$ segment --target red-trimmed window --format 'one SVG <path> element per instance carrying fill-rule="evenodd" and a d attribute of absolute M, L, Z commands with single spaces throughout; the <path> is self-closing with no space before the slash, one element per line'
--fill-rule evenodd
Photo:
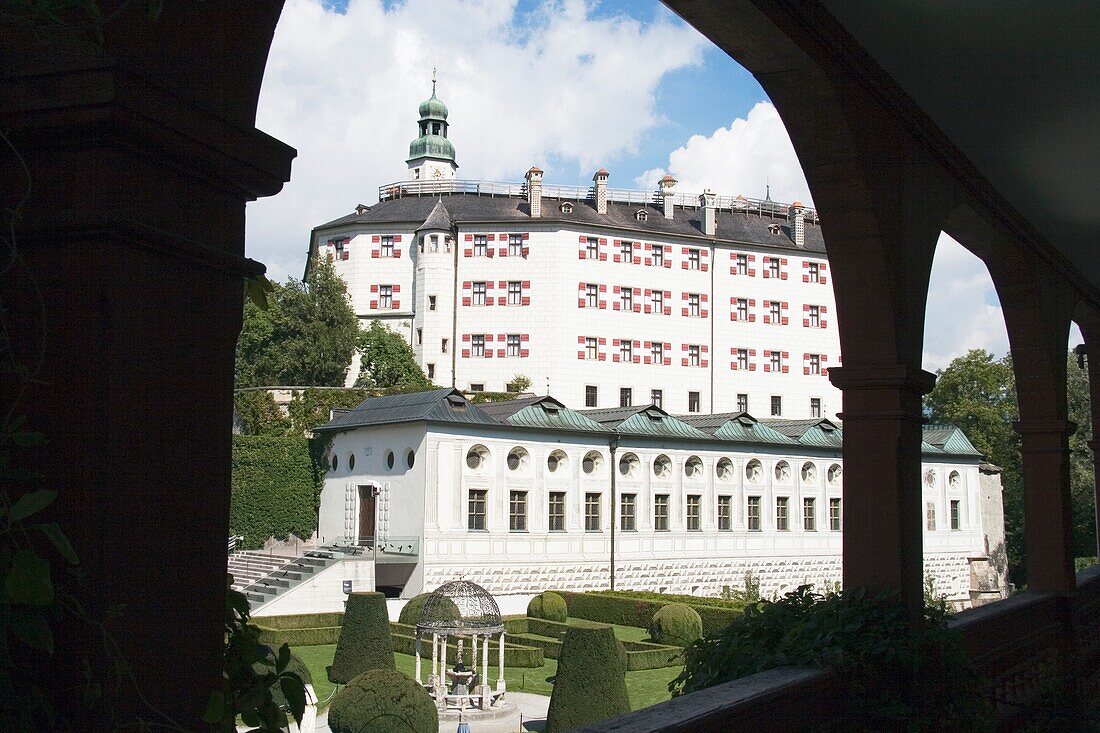
<path fill-rule="evenodd" d="M 478 257 L 485 257 L 489 256 L 488 243 L 488 239 L 487 235 L 481 234 L 473 235 L 473 256 Z"/>

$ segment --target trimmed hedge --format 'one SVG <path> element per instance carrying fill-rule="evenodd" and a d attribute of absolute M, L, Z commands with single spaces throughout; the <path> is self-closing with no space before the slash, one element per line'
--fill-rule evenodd
<path fill-rule="evenodd" d="M 532 645 L 511 643 L 506 638 L 505 647 L 505 666 L 510 667 L 537 668 L 543 666 L 545 659 L 543 650 Z M 415 627 L 393 623 L 393 641 L 395 652 L 413 656 L 415 652 Z M 430 664 L 431 648 L 431 638 L 422 638 L 421 654 Z M 448 643 L 448 661 L 455 660 L 457 653 L 457 644 L 451 639 Z M 497 662 L 497 650 L 495 643 L 490 648 L 490 667 L 492 670 Z M 465 643 L 463 648 L 464 654 L 468 654 L 469 644 Z"/>
<path fill-rule="evenodd" d="M 545 733 L 563 733 L 631 711 L 625 679 L 625 672 L 620 660 L 620 645 L 610 627 L 597 628 L 571 627 L 565 637 L 549 706 L 545 729 Z"/>
<path fill-rule="evenodd" d="M 261 548 L 270 537 L 285 541 L 292 535 L 302 538 L 311 538 L 316 528 L 320 484 L 323 474 L 312 458 L 309 441 L 304 437 L 238 436 L 233 437 L 230 521 L 229 534 L 243 536 L 243 549 Z"/>
<path fill-rule="evenodd" d="M 551 591 L 547 591 L 533 597 L 529 603 L 527 610 L 527 615 L 533 618 L 565 623 L 568 617 L 567 605 L 560 595 Z"/>
<path fill-rule="evenodd" d="M 413 597 L 403 606 L 399 616 L 399 623 L 415 627 L 419 620 L 424 604 L 432 593 L 424 593 Z M 460 619 L 461 614 L 457 606 L 448 598 L 442 598 L 443 603 L 435 606 L 436 612 L 431 620 L 440 621 Z"/>
<path fill-rule="evenodd" d="M 275 629 L 257 624 L 260 631 L 259 641 L 276 649 L 284 643 L 288 644 L 291 648 L 329 644 L 338 644 L 341 634 L 341 626 L 336 626 L 290 629 Z"/>
<path fill-rule="evenodd" d="M 668 602 L 662 598 L 661 602 L 640 598 L 607 595 L 601 592 L 591 593 L 579 593 L 564 591 L 556 591 L 566 600 L 570 616 L 605 623 L 648 628 L 653 615 Z M 697 601 L 712 599 L 696 599 L 696 603 L 688 604 L 700 615 L 704 636 L 711 636 L 727 626 L 734 620 L 743 616 L 743 611 L 736 609 L 703 605 Z"/>
<path fill-rule="evenodd" d="M 673 603 L 662 607 L 654 615 L 648 629 L 652 642 L 682 647 L 687 647 L 702 636 L 702 622 L 699 613 L 689 606 L 679 603 Z"/>
<path fill-rule="evenodd" d="M 595 591 L 601 595 L 613 596 L 634 599 L 659 601 L 665 604 L 674 603 L 680 603 L 690 606 L 704 605 L 709 607 L 724 608 L 740 611 L 749 603 L 741 600 L 707 596 L 697 596 L 682 594 L 669 594 L 646 591 L 617 590 L 615 591 Z"/>
<path fill-rule="evenodd" d="M 547 658 L 556 659 L 560 657 L 562 641 L 567 631 L 573 628 L 607 628 L 606 624 L 573 620 L 571 624 L 562 624 L 541 619 L 511 619 L 506 622 L 507 630 L 513 639 L 517 639 L 525 645 L 539 648 Z M 682 662 L 682 648 L 675 646 L 645 642 L 624 641 L 620 642 L 626 653 L 626 667 L 628 671 L 634 671 L 679 666 Z"/>
<path fill-rule="evenodd" d="M 300 629 L 337 626 L 341 626 L 343 619 L 343 612 L 329 612 L 325 613 L 299 614 L 253 617 L 252 619 L 255 624 L 268 629 Z"/>
<path fill-rule="evenodd" d="M 333 733 L 361 733 L 366 730 L 375 733 L 439 733 L 439 721 L 436 707 L 427 691 L 413 679 L 393 669 L 375 669 L 356 676 L 349 684 L 334 697 L 328 711 L 328 726 Z"/>
<path fill-rule="evenodd" d="M 376 669 L 395 669 L 394 651 L 391 628 L 388 618 L 385 596 L 377 592 L 357 592 L 349 595 L 342 627 L 329 674 L 330 682 L 346 685 L 362 673 Z"/>

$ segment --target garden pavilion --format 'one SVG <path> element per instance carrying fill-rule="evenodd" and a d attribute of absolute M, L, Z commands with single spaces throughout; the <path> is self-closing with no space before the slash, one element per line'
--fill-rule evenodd
<path fill-rule="evenodd" d="M 486 710 L 503 700 L 506 689 L 504 674 L 504 642 L 505 630 L 497 603 L 485 589 L 475 583 L 459 579 L 446 583 L 434 591 L 425 602 L 416 626 L 415 675 L 419 684 L 422 677 L 422 639 L 431 638 L 431 671 L 426 686 L 441 711 L 474 705 Z M 497 679 L 495 689 L 489 686 L 489 654 L 493 636 L 497 642 Z M 452 638 L 456 645 L 456 668 L 448 669 L 447 661 L 448 643 Z M 464 669 L 464 646 L 469 643 L 471 664 L 469 670 Z"/>

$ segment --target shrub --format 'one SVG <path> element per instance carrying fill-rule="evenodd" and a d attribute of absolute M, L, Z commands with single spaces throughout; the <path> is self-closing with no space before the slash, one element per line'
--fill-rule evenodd
<path fill-rule="evenodd" d="M 604 623 L 648 628 L 654 614 L 672 599 L 683 599 L 694 598 L 689 596 L 667 596 L 659 594 L 640 594 L 620 595 L 618 591 L 613 595 L 605 592 L 581 593 L 557 591 L 567 602 L 569 616 Z M 730 604 L 722 599 L 696 598 L 694 603 L 687 603 L 699 614 L 702 621 L 704 636 L 712 636 L 741 615 L 742 605 L 730 606 L 712 606 L 711 603 Z M 647 600 L 649 595 L 661 600 Z"/>
<path fill-rule="evenodd" d="M 1098 558 L 1094 556 L 1095 557 L 1079 557 L 1075 558 L 1075 572 L 1081 572 L 1098 564 Z"/>
<path fill-rule="evenodd" d="M 395 669 L 394 650 L 390 624 L 384 594 L 376 592 L 365 592 L 349 594 L 342 627 L 332 665 L 329 669 L 329 680 L 338 684 L 348 684 L 356 677 L 367 671 L 377 669 Z"/>
<path fill-rule="evenodd" d="M 622 658 L 625 654 L 610 627 L 598 628 L 571 627 L 567 633 L 563 642 L 545 727 L 546 733 L 562 733 L 630 711 Z"/>
<path fill-rule="evenodd" d="M 699 613 L 689 606 L 678 603 L 673 603 L 662 607 L 654 615 L 648 628 L 651 640 L 656 643 L 685 647 L 702 637 L 702 623 Z"/>
<path fill-rule="evenodd" d="M 285 671 L 298 674 L 301 679 L 304 686 L 312 684 L 312 677 L 308 667 L 305 664 L 298 656 L 292 654 L 288 665 Z M 272 688 L 272 693 L 273 701 L 281 707 L 285 709 L 289 709 L 289 704 L 280 686 L 277 685 Z"/>
<path fill-rule="evenodd" d="M 776 601 L 749 606 L 741 617 L 717 634 L 699 640 L 685 650 L 685 670 L 668 685 L 674 695 L 691 692 L 776 667 L 791 666 L 833 670 L 850 692 L 843 730 L 972 731 L 988 729 L 989 711 L 980 692 L 981 676 L 968 665 L 961 637 L 947 626 L 947 616 L 941 607 L 929 607 L 915 624 L 895 592 L 886 591 L 870 594 L 862 589 L 827 595 L 813 593 L 809 586 L 803 586 Z"/>
<path fill-rule="evenodd" d="M 322 473 L 311 456 L 309 441 L 302 437 L 233 436 L 230 534 L 244 536 L 243 547 L 249 549 L 261 547 L 271 537 L 284 541 L 292 535 L 302 538 L 311 538 L 316 527 L 316 510 Z"/>
<path fill-rule="evenodd" d="M 546 591 L 534 597 L 528 605 L 527 615 L 531 617 L 561 623 L 566 623 L 568 616 L 567 604 L 560 594 L 550 591 Z"/>
<path fill-rule="evenodd" d="M 424 593 L 411 598 L 402 609 L 399 616 L 399 623 L 415 627 L 420 620 L 420 616 L 424 605 L 431 593 Z M 443 621 L 458 620 L 461 616 L 459 609 L 451 599 L 443 597 L 433 606 L 432 621 Z"/>
<path fill-rule="evenodd" d="M 338 643 L 341 633 L 341 626 L 331 626 L 308 628 L 289 628 L 285 629 L 271 628 L 257 624 L 260 631 L 259 640 L 263 643 L 276 648 L 285 643 L 291 647 L 312 646 Z"/>
<path fill-rule="evenodd" d="M 439 720 L 435 704 L 425 689 L 407 675 L 392 669 L 373 669 L 357 676 L 335 696 L 329 708 L 328 723 L 331 733 L 361 733 L 366 730 L 372 733 L 439 733 Z"/>

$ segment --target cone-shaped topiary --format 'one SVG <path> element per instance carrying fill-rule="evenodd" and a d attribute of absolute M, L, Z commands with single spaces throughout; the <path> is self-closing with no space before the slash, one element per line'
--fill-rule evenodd
<path fill-rule="evenodd" d="M 440 726 L 436 706 L 425 689 L 409 676 L 392 669 L 374 669 L 357 676 L 333 698 L 328 715 L 328 726 L 333 733 L 438 733 Z"/>
<path fill-rule="evenodd" d="M 349 596 L 332 665 L 329 669 L 329 678 L 333 683 L 344 684 L 366 671 L 380 668 L 395 669 L 393 643 L 385 598 L 382 593 L 367 592 L 363 593 L 353 593 Z"/>
<path fill-rule="evenodd" d="M 562 596 L 551 591 L 546 591 L 532 598 L 526 611 L 529 617 L 564 623 L 568 620 L 568 611 L 566 603 Z"/>
<path fill-rule="evenodd" d="M 649 627 L 650 639 L 656 643 L 685 647 L 702 637 L 702 620 L 697 611 L 687 605 L 676 603 L 663 606 L 655 613 Z"/>
<path fill-rule="evenodd" d="M 620 654 L 620 645 L 610 626 L 600 627 L 570 627 L 565 636 L 558 661 L 557 673 L 547 715 L 545 733 L 562 733 L 630 711 L 623 664 Z"/>
<path fill-rule="evenodd" d="M 399 616 L 399 623 L 407 625 L 414 626 L 421 621 L 420 617 L 425 603 L 432 593 L 423 593 L 412 598 L 402 609 Z M 458 620 L 462 617 L 459 609 L 450 598 L 441 598 L 433 607 L 434 611 L 431 619 L 424 619 L 432 621 L 443 621 Z"/>

